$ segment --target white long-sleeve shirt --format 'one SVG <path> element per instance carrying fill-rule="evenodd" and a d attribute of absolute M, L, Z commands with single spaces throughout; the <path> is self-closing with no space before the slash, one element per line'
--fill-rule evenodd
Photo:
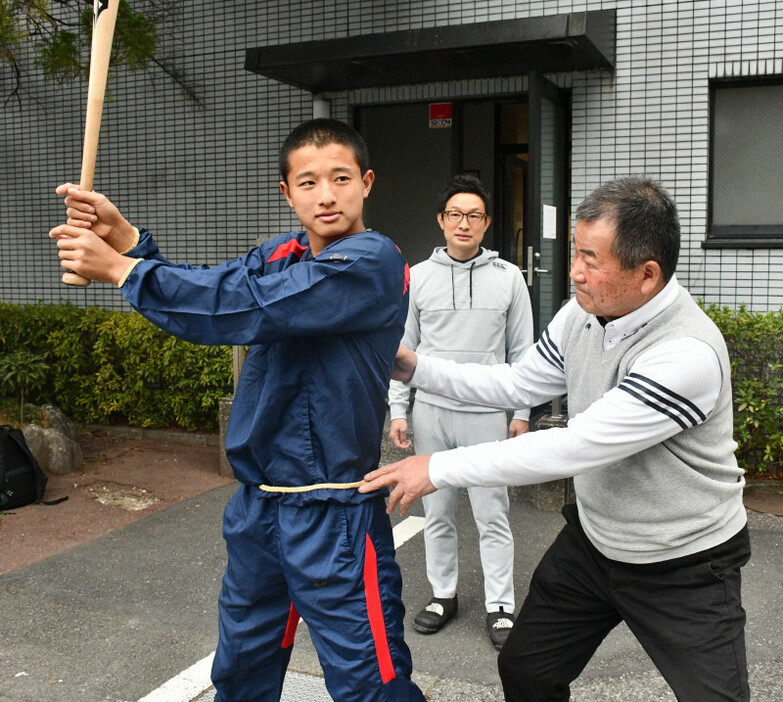
<path fill-rule="evenodd" d="M 570 418 L 567 427 L 528 433 L 515 438 L 435 453 L 430 460 L 430 479 L 436 487 L 518 485 L 538 483 L 573 476 L 617 462 L 665 440 L 687 427 L 705 420 L 716 404 L 723 375 L 715 352 L 709 344 L 690 336 L 660 343 L 640 354 L 629 370 L 643 381 L 627 376 L 620 385 L 612 389 L 579 414 Z M 446 396 L 493 407 L 510 408 L 535 406 L 567 392 L 561 349 L 564 323 L 576 301 L 572 299 L 554 318 L 538 342 L 517 363 L 491 366 L 457 363 L 420 355 L 411 384 Z M 652 319 L 675 300 L 679 289 L 674 276 L 660 293 L 637 310 L 604 325 L 604 350 L 608 349 L 639 332 Z"/>

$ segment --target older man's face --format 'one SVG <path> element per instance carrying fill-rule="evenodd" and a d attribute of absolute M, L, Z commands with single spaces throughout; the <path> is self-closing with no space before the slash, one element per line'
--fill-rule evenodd
<path fill-rule="evenodd" d="M 631 270 L 622 270 L 619 259 L 611 252 L 614 238 L 614 222 L 607 217 L 592 222 L 578 220 L 574 232 L 574 257 L 571 268 L 570 277 L 574 282 L 578 304 L 587 312 L 611 321 L 631 312 L 646 302 L 648 298 L 643 292 L 644 266 Z"/>

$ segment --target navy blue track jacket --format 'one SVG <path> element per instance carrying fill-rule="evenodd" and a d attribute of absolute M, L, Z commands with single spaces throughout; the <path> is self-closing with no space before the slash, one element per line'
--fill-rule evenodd
<path fill-rule="evenodd" d="M 379 464 L 388 383 L 407 314 L 409 272 L 405 260 L 393 242 L 374 231 L 361 232 L 332 242 L 313 258 L 305 232 L 283 234 L 251 250 L 245 256 L 211 268 L 171 263 L 160 254 L 150 232 L 142 229 L 138 246 L 127 255 L 143 259 L 130 273 L 121 288 L 124 298 L 140 313 L 163 330 L 193 343 L 215 345 L 250 345 L 236 392 L 226 438 L 226 452 L 237 479 L 248 485 L 301 486 L 327 482 L 353 483 Z M 355 490 L 320 489 L 302 493 L 275 493 L 276 498 L 295 504 L 327 499 L 351 504 L 376 497 L 378 493 L 362 495 Z"/>

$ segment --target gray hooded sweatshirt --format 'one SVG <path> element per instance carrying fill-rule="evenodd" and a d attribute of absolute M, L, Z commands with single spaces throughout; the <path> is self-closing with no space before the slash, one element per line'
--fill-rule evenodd
<path fill-rule="evenodd" d="M 477 256 L 467 261 L 458 261 L 447 255 L 445 247 L 436 247 L 428 260 L 415 265 L 411 269 L 409 308 L 402 345 L 420 354 L 463 362 L 470 362 L 491 365 L 516 361 L 533 342 L 533 324 L 528 290 L 521 273 L 516 266 L 499 258 L 497 252 L 481 248 Z M 417 390 L 416 401 L 458 411 L 491 412 L 497 409 L 466 403 Z M 410 387 L 396 381 L 391 381 L 389 395 L 390 414 L 392 419 L 405 418 L 409 401 Z M 529 408 L 514 411 L 514 419 L 528 420 Z"/>

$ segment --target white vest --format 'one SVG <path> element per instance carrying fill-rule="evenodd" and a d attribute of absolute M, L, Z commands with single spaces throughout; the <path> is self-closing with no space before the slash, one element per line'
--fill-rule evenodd
<path fill-rule="evenodd" d="M 574 481 L 581 523 L 592 543 L 609 559 L 641 563 L 672 559 L 707 549 L 728 540 L 745 525 L 746 515 L 742 500 L 744 480 L 734 454 L 732 396 L 728 353 L 721 333 L 685 290 L 681 287 L 675 302 L 640 329 L 633 343 L 603 351 L 603 328 L 577 305 L 566 322 L 562 341 L 567 385 L 569 415 L 574 416 L 589 406 L 609 390 L 620 385 L 633 361 L 644 351 L 658 343 L 686 336 L 702 340 L 713 348 L 719 359 L 723 380 L 716 406 L 705 420 L 678 433 L 668 440 L 602 469 L 575 476 Z"/>

